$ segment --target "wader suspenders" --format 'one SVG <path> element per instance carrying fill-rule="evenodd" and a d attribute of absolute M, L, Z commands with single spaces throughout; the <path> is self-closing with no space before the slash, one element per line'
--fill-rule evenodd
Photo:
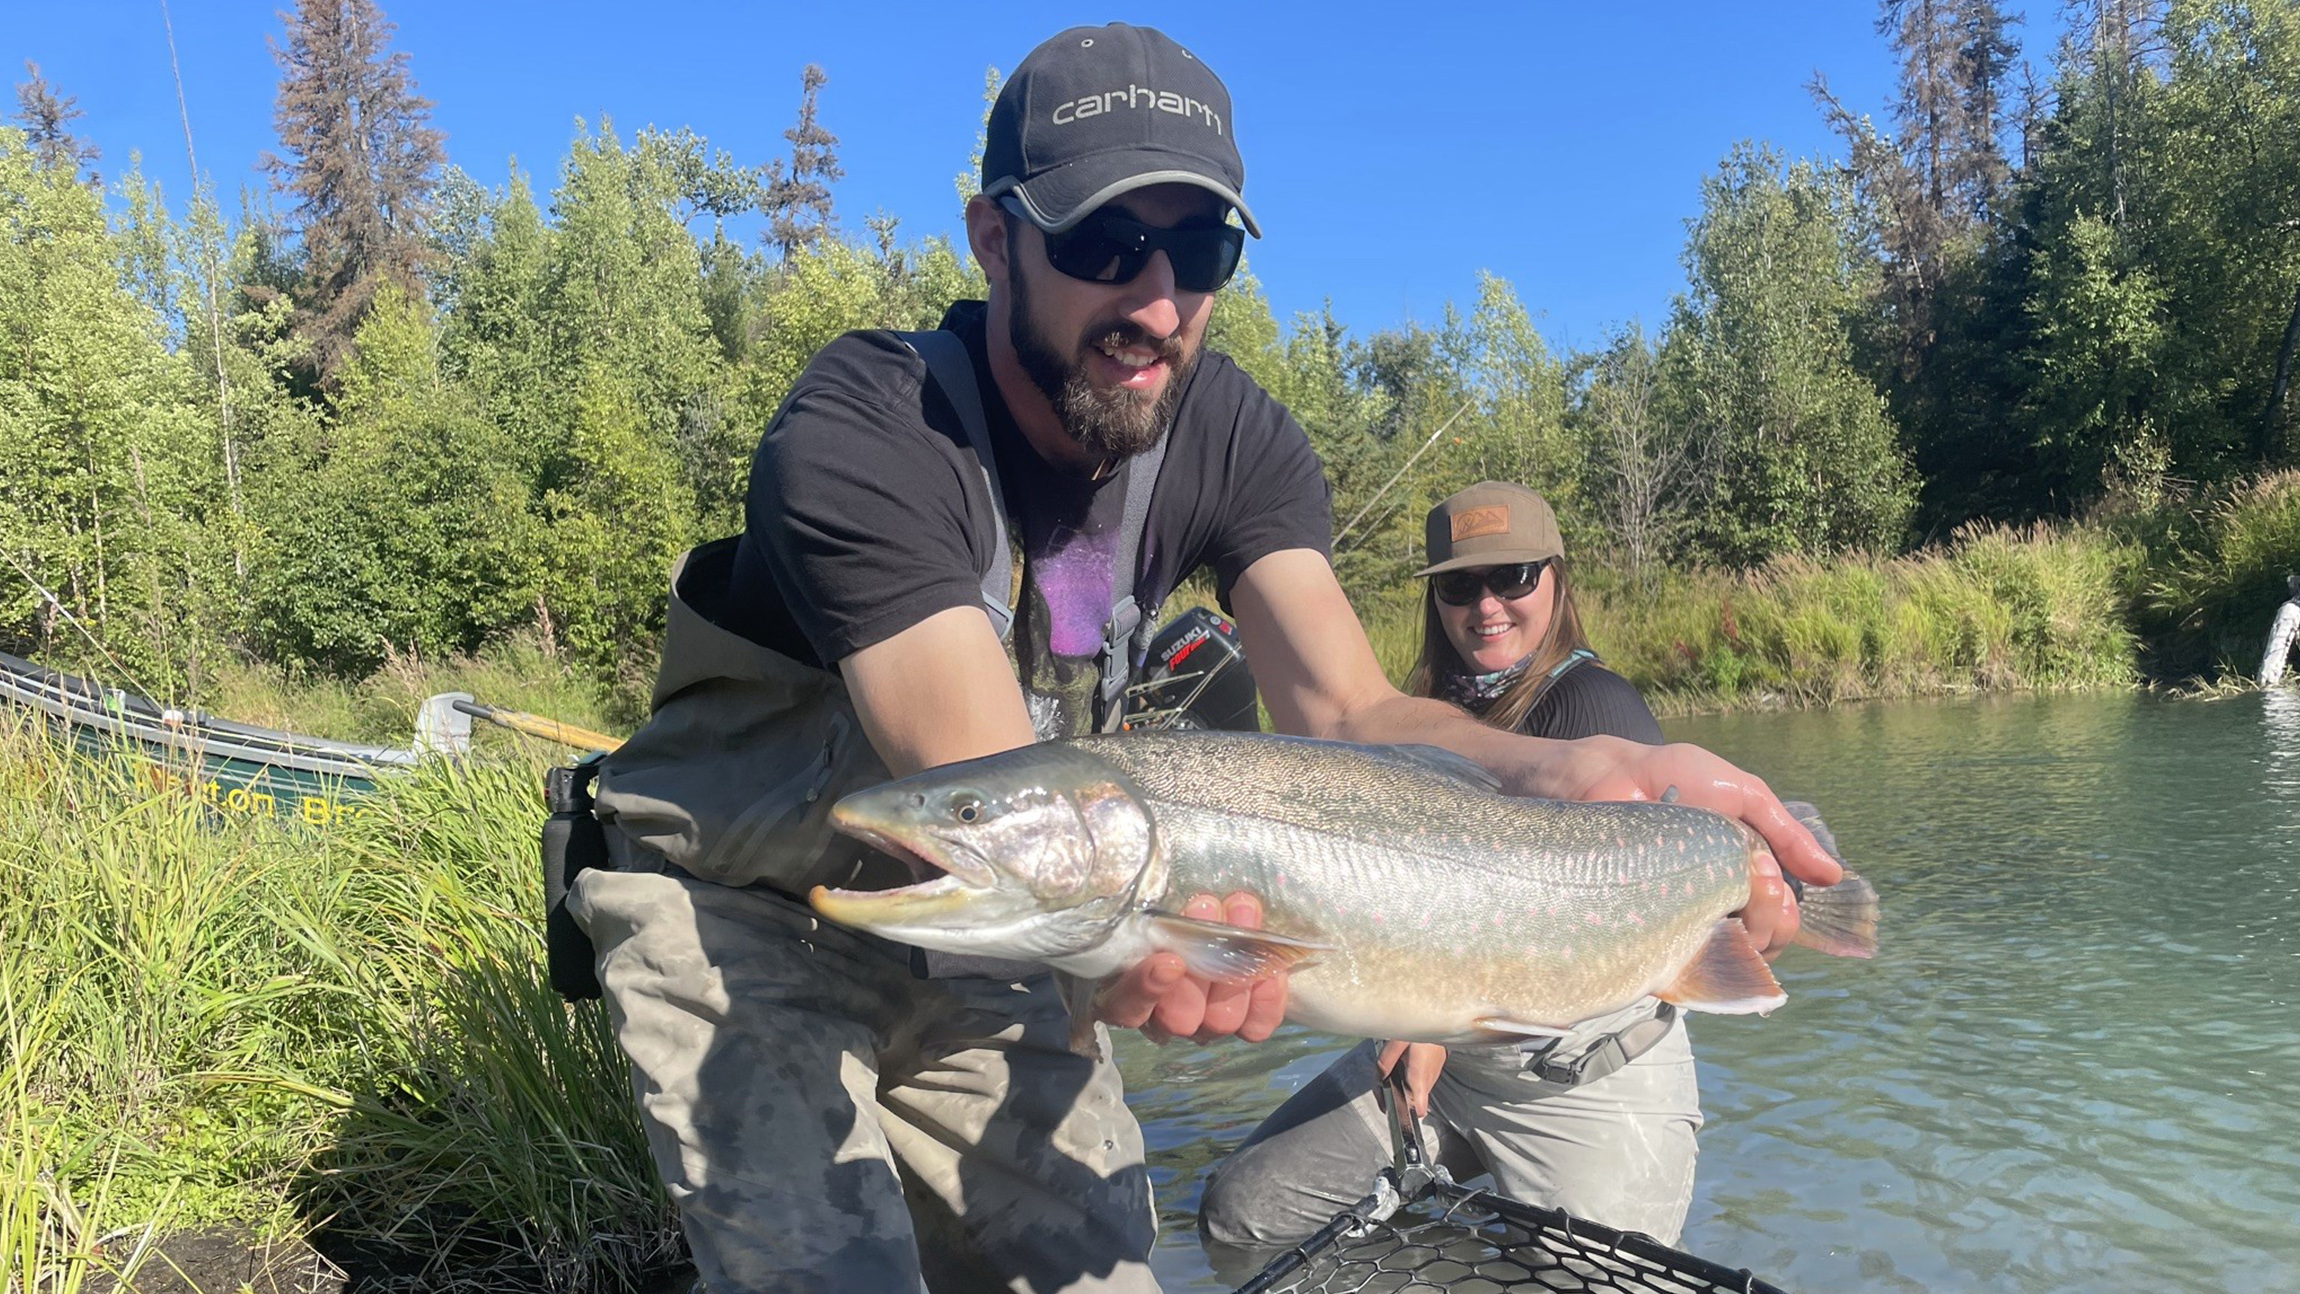
<path fill-rule="evenodd" d="M 1113 561 L 1112 608 L 1103 630 L 1093 727 L 1100 732 L 1116 731 L 1123 719 L 1127 689 L 1154 636 L 1161 598 L 1145 599 L 1143 549 L 1151 498 L 1160 474 L 1169 438 L 1163 435 L 1150 449 L 1129 460 L 1123 516 Z M 895 334 L 925 361 L 931 374 L 957 412 L 973 450 L 988 493 L 994 526 L 994 552 L 982 580 L 982 600 L 1003 643 L 1010 637 L 1013 611 L 1008 599 L 1014 585 L 1004 499 L 973 362 L 963 343 L 951 332 L 936 330 Z"/>
<path fill-rule="evenodd" d="M 1012 625 L 1012 559 L 1001 484 L 972 360 L 961 339 L 945 330 L 900 332 L 895 335 L 924 360 L 932 377 L 958 413 L 986 487 L 995 532 L 991 558 L 981 580 L 982 601 L 1002 644 L 1010 638 Z"/>
<path fill-rule="evenodd" d="M 1574 1059 L 1561 1062 L 1538 1056 L 1529 1059 L 1524 1072 L 1545 1081 L 1571 1087 L 1606 1077 L 1648 1051 L 1670 1033 L 1679 1012 L 1675 1005 L 1661 1001 L 1654 1016 L 1602 1037 L 1587 1047 Z"/>
<path fill-rule="evenodd" d="M 1529 716 L 1560 679 L 1577 667 L 1596 658 L 1595 653 L 1585 648 L 1577 648 L 1550 670 L 1539 686 L 1526 712 Z"/>
<path fill-rule="evenodd" d="M 1149 642 L 1155 634 L 1161 599 L 1153 596 L 1146 606 L 1142 555 L 1150 503 L 1171 434 L 1171 428 L 1147 450 L 1130 460 L 1121 529 L 1114 562 L 1111 616 L 1104 626 L 1097 699 L 1096 730 L 1103 732 L 1116 732 L 1123 722 L 1128 685 L 1147 655 Z"/>

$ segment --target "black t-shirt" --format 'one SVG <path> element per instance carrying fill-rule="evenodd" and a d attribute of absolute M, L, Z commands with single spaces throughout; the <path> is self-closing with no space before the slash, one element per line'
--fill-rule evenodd
<path fill-rule="evenodd" d="M 1633 684 L 1594 660 L 1587 660 L 1558 677 L 1527 714 L 1520 731 L 1532 736 L 1556 739 L 1575 739 L 1595 735 L 1611 735 L 1647 744 L 1663 744 L 1665 739 L 1655 717 Z"/>
<path fill-rule="evenodd" d="M 926 363 L 890 333 L 857 331 L 819 350 L 762 440 L 753 462 L 744 533 L 737 548 L 723 624 L 771 649 L 824 668 L 954 606 L 979 606 L 995 537 L 994 519 L 969 503 L 981 493 L 980 469 L 957 414 L 926 376 Z M 1223 355 L 1207 350 L 1187 376 L 1143 538 L 1147 589 L 1161 597 L 1200 564 L 1212 568 L 1225 607 L 1237 577 L 1259 558 L 1285 549 L 1329 550 L 1331 530 L 1329 489 L 1306 436 L 1288 412 Z M 986 309 L 979 303 L 960 303 L 942 321 L 972 355 L 1005 501 L 1016 581 L 1010 652 L 1042 738 L 1088 728 L 1103 627 L 1111 610 L 1115 551 L 1132 462 L 1100 482 L 1050 465 L 1021 436 L 990 374 L 985 347 Z"/>

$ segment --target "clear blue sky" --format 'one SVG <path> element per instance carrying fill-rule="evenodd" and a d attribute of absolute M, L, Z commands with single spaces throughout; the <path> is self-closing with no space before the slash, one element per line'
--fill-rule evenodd
<path fill-rule="evenodd" d="M 1011 68 L 1034 43 L 1068 24 L 1123 19 L 1161 26 L 1204 58 L 1230 85 L 1252 203 L 1268 237 L 1248 253 L 1282 318 L 1330 300 L 1356 332 L 1438 316 L 1447 300 L 1469 301 L 1481 268 L 1511 279 L 1554 343 L 1587 347 L 1632 317 L 1657 326 L 1684 279 L 1678 259 L 1701 179 L 1739 138 L 1767 139 L 1794 155 L 1841 154 L 1803 87 L 1821 69 L 1849 105 L 1882 114 L 1894 78 L 1893 59 L 1864 0 L 1804 0 L 1760 5 L 1513 3 L 1473 17 L 1455 4 L 1193 5 L 1147 15 L 1041 3 L 530 3 L 525 0 L 382 0 L 454 162 L 490 188 L 504 182 L 512 157 L 549 186 L 579 118 L 611 118 L 625 136 L 643 125 L 691 126 L 748 164 L 784 154 L 806 62 L 828 70 L 820 117 L 841 140 L 837 203 L 847 228 L 882 209 L 913 233 L 956 231 L 954 177 L 964 166 L 977 132 L 985 68 Z M 0 56 L 12 87 L 28 57 L 87 113 L 78 126 L 105 151 L 100 168 L 113 176 L 137 148 L 179 214 L 190 184 L 159 0 L 0 0 Z M 199 161 L 224 194 L 267 181 L 255 167 L 272 138 L 278 0 L 169 0 Z M 2059 28 L 2053 6 L 2039 6 L 2020 36 L 2041 70 Z"/>

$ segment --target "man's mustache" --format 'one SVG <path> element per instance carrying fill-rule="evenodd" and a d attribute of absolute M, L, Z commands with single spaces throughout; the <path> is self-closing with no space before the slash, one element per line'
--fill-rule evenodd
<path fill-rule="evenodd" d="M 1162 339 L 1154 338 L 1141 326 L 1130 321 L 1113 321 L 1096 325 L 1087 329 L 1085 346 L 1114 349 L 1143 348 L 1153 351 L 1159 360 L 1166 362 L 1170 367 L 1178 367 L 1186 352 L 1179 333 Z"/>

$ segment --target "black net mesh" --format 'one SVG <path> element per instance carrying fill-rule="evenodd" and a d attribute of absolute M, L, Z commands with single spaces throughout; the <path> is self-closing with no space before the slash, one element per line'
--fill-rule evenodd
<path fill-rule="evenodd" d="M 1382 1212 L 1380 1193 L 1340 1216 L 1317 1236 L 1271 1261 L 1239 1294 L 1399 1294 L 1442 1290 L 1452 1294 L 1562 1294 L 1585 1291 L 1690 1294 L 1732 1291 L 1738 1294 L 1781 1294 L 1778 1288 L 1750 1274 L 1679 1252 L 1642 1235 L 1624 1233 L 1510 1199 L 1441 1182 L 1430 1182 L 1378 1222 L 1369 1215 Z"/>
<path fill-rule="evenodd" d="M 1431 1167 L 1405 1113 L 1401 1065 L 1383 1091 L 1397 1163 L 1382 1172 L 1373 1191 L 1299 1246 L 1273 1258 L 1236 1294 L 1405 1294 L 1426 1290 L 1458 1294 L 1571 1294 L 1614 1291 L 1623 1294 L 1784 1294 L 1755 1275 L 1683 1253 L 1641 1233 L 1625 1232 L 1454 1182 L 1443 1167 Z"/>

